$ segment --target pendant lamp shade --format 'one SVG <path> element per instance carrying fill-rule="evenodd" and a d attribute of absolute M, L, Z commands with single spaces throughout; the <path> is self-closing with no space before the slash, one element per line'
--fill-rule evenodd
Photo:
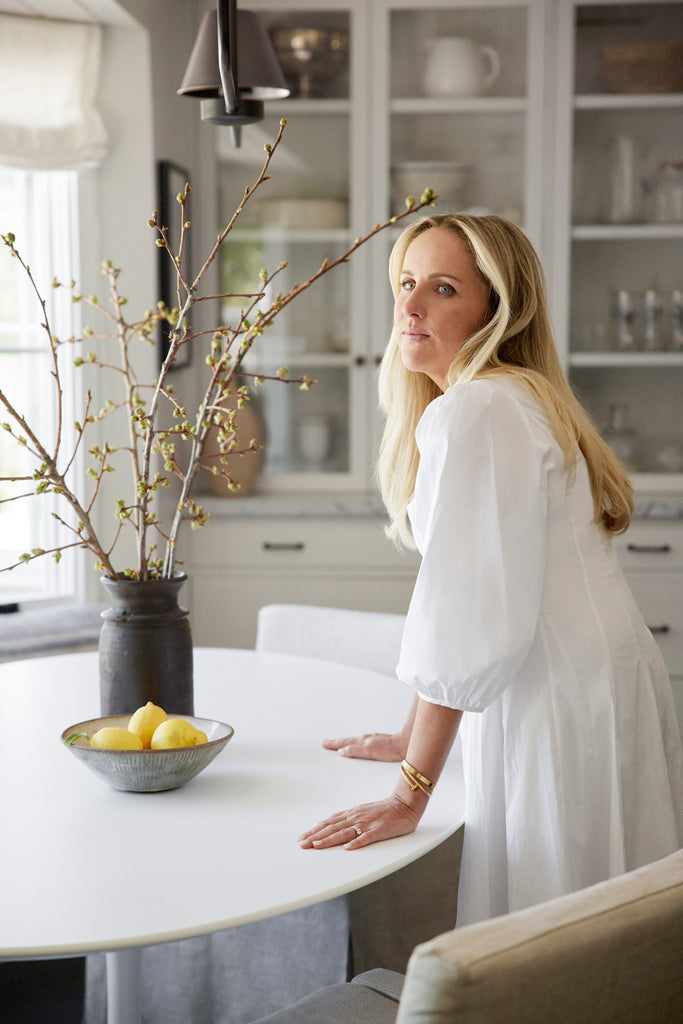
<path fill-rule="evenodd" d="M 257 14 L 253 11 L 237 10 L 238 95 L 244 99 L 265 100 L 287 97 L 290 93 L 270 40 Z M 204 14 L 181 86 L 177 93 L 203 99 L 215 99 L 223 97 L 219 56 L 218 29 L 218 15 L 215 9 Z"/>

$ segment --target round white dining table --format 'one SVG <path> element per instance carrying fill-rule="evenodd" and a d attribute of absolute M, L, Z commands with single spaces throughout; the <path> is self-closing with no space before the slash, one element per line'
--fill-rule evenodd
<path fill-rule="evenodd" d="M 133 1024 L 140 1020 L 140 947 L 216 931 L 311 905 L 354 890 L 402 867 L 441 843 L 463 823 L 464 795 L 461 765 L 456 746 L 416 832 L 351 852 L 340 847 L 324 851 L 302 850 L 296 837 L 330 813 L 387 795 L 395 784 L 398 765 L 342 758 L 320 746 L 324 737 L 393 730 L 401 725 L 413 693 L 394 679 L 365 670 L 306 658 L 236 649 L 195 649 L 195 714 L 233 725 L 235 736 L 204 772 L 180 789 L 159 793 L 131 793 L 114 790 L 88 769 L 59 740 L 66 726 L 99 715 L 98 661 L 94 651 L 0 664 L 0 818 L 2 822 L 0 958 L 36 958 L 107 952 L 107 1024 Z"/>

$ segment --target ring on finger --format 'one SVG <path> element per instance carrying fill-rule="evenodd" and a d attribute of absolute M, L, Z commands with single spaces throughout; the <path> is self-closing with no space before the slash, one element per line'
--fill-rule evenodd
<path fill-rule="evenodd" d="M 357 837 L 361 836 L 362 832 L 362 830 L 357 824 L 353 824 L 351 827 L 353 828 L 355 832 Z"/>

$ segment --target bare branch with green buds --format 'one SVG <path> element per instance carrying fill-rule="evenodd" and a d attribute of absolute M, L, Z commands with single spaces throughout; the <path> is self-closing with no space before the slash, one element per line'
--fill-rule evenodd
<path fill-rule="evenodd" d="M 417 203 L 411 196 L 404 210 L 360 237 L 337 259 L 326 258 L 308 279 L 279 294 L 264 311 L 263 305 L 269 284 L 287 267 L 284 261 L 271 273 L 262 269 L 254 292 L 237 296 L 245 301 L 237 325 L 193 333 L 190 313 L 197 303 L 236 297 L 228 294 L 203 295 L 201 284 L 249 200 L 270 177 L 269 168 L 282 139 L 287 121 L 282 119 L 275 142 L 266 145 L 263 166 L 193 278 L 188 277 L 186 256 L 190 223 L 186 216 L 190 185 L 176 196 L 180 217 L 180 236 L 177 248 L 172 247 L 168 230 L 155 210 L 147 224 L 156 232 L 156 244 L 167 253 L 175 274 L 175 304 L 171 309 L 161 301 L 136 320 L 127 320 L 127 302 L 119 287 L 120 270 L 106 259 L 101 268 L 108 285 L 108 305 L 80 292 L 73 281 L 65 284 L 53 280 L 53 288 L 68 288 L 73 302 L 91 307 L 106 326 L 102 333 L 85 326 L 82 337 L 59 340 L 51 330 L 46 303 L 10 232 L 0 236 L 10 255 L 21 263 L 39 307 L 49 355 L 55 406 L 54 442 L 49 443 L 28 423 L 13 398 L 0 388 L 0 426 L 36 461 L 33 474 L 18 479 L 28 485 L 24 493 L 0 500 L 40 499 L 46 493 L 57 495 L 66 507 L 64 516 L 52 513 L 65 532 L 65 542 L 49 550 L 34 548 L 5 570 L 50 555 L 57 561 L 68 548 L 86 548 L 95 556 L 97 568 L 108 576 L 133 578 L 170 577 L 174 572 L 179 531 L 185 521 L 194 529 L 203 526 L 209 518 L 192 494 L 199 469 L 224 476 L 231 490 L 239 487 L 230 475 L 229 458 L 259 449 L 258 441 L 240 442 L 234 408 L 225 408 L 228 398 L 237 409 L 250 399 L 248 388 L 238 382 L 247 379 L 255 386 L 277 380 L 307 390 L 317 382 L 306 374 L 293 379 L 285 366 L 273 375 L 249 373 L 241 367 L 250 348 L 282 311 L 323 276 L 346 263 L 367 240 L 421 208 L 433 205 L 437 197 L 428 189 Z M 74 424 L 70 450 L 66 451 L 62 351 L 85 340 L 96 347 L 72 359 L 74 365 L 117 377 L 123 383 L 124 399 L 118 402 L 109 399 L 100 411 L 93 410 L 91 392 L 85 389 L 80 420 Z M 205 389 L 191 412 L 176 396 L 169 375 L 183 346 L 200 344 L 210 335 Z M 129 461 L 133 498 L 116 500 L 112 511 L 116 526 L 113 541 L 103 545 L 94 527 L 93 512 L 105 475 L 115 471 L 116 456 L 122 452 Z M 156 380 L 141 382 L 135 369 L 135 346 L 153 344 L 162 320 L 170 326 L 168 349 Z M 87 445 L 91 426 L 123 411 L 127 420 L 127 444 Z M 158 491 L 175 481 L 179 490 L 170 524 L 165 526 L 152 506 Z M 136 534 L 137 558 L 135 567 L 118 568 L 113 554 L 124 529 Z M 73 468 L 82 452 L 91 458 L 85 474 L 88 494 L 82 494 Z M 211 429 L 217 429 L 219 458 L 204 455 L 205 442 Z M 16 477 L 0 476 L 0 482 L 18 482 Z M 112 342 L 118 354 L 111 354 Z"/>

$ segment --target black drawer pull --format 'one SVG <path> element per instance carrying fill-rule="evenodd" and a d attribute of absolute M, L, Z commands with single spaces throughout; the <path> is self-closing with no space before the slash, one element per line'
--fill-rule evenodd
<path fill-rule="evenodd" d="M 263 545 L 264 550 L 271 551 L 297 551 L 304 550 L 305 546 L 304 542 L 269 542 L 265 541 Z"/>
<path fill-rule="evenodd" d="M 636 553 L 671 553 L 671 545 L 666 543 L 659 545 L 642 545 L 630 543 L 626 546 L 628 551 Z"/>
<path fill-rule="evenodd" d="M 670 626 L 665 624 L 657 626 L 650 626 L 648 627 L 650 631 L 653 635 L 664 635 L 670 633 Z"/>

